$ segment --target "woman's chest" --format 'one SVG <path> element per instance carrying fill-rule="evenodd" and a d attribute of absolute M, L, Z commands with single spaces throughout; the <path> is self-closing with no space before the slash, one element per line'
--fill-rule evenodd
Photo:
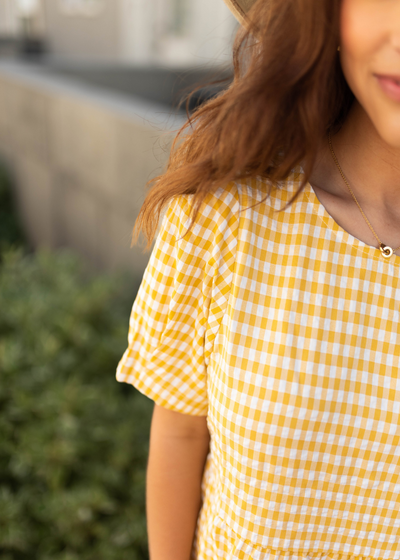
<path fill-rule="evenodd" d="M 224 427 L 225 436 L 243 433 L 271 441 L 271 434 L 308 441 L 313 438 L 316 430 L 326 434 L 335 426 L 348 426 L 362 419 L 368 424 L 368 419 L 378 423 L 385 419 L 400 426 L 400 283 L 397 278 L 378 270 L 309 260 L 306 266 L 299 266 L 299 258 L 286 262 L 265 263 L 257 269 L 249 259 L 235 279 L 230 298 L 215 344 L 209 371 L 209 390 L 211 404 Z"/>

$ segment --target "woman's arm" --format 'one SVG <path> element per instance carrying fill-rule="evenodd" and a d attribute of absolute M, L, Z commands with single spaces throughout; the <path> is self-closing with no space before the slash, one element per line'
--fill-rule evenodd
<path fill-rule="evenodd" d="M 147 526 L 149 545 L 150 560 L 189 560 L 198 516 L 201 504 L 201 482 L 209 446 L 210 437 L 205 417 L 186 415 L 155 405 L 151 425 L 149 458 L 147 469 L 146 494 Z"/>

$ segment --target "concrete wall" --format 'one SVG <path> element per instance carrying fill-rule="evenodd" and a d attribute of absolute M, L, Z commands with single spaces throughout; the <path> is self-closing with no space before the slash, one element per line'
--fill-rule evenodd
<path fill-rule="evenodd" d="M 165 107 L 79 85 L 68 79 L 52 76 L 37 68 L 20 63 L 1 61 L 0 67 L 0 158 L 8 163 L 14 175 L 20 213 L 33 246 L 44 246 L 54 248 L 65 246 L 73 248 L 86 258 L 99 270 L 124 269 L 141 276 L 150 255 L 137 246 L 130 248 L 132 228 L 145 194 L 145 183 L 164 169 L 172 140 L 185 118 L 180 115 L 173 115 Z"/>

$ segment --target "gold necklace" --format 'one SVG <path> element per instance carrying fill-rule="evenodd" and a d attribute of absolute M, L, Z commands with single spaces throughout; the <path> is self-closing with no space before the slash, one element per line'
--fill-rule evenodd
<path fill-rule="evenodd" d="M 393 249 L 381 242 L 363 211 L 354 194 L 350 186 L 345 177 L 339 164 L 332 146 L 331 132 L 329 131 L 328 137 L 329 141 L 329 144 L 332 156 L 338 168 L 341 175 L 351 194 L 353 198 L 360 210 L 365 220 L 379 243 L 379 248 L 383 257 L 386 258 L 390 258 L 396 251 L 400 249 L 400 246 L 395 249 Z"/>

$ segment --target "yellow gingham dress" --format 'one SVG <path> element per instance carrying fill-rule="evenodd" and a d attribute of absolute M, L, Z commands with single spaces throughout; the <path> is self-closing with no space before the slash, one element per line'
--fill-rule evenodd
<path fill-rule="evenodd" d="M 209 560 L 400 559 L 400 257 L 396 255 L 385 261 L 379 250 L 362 242 L 341 228 L 320 203 L 309 183 L 291 207 L 279 213 L 300 184 L 303 171 L 299 165 L 263 204 L 253 206 L 267 194 L 267 180 L 249 179 L 231 183 L 208 196 L 190 234 L 181 239 L 189 222 L 191 195 L 180 196 L 171 203 L 165 216 L 130 317 L 128 346 L 118 366 L 116 380 L 132 384 L 159 405 L 186 414 L 207 417 L 211 440 L 202 483 L 203 504 L 199 514 L 191 558 Z"/>

